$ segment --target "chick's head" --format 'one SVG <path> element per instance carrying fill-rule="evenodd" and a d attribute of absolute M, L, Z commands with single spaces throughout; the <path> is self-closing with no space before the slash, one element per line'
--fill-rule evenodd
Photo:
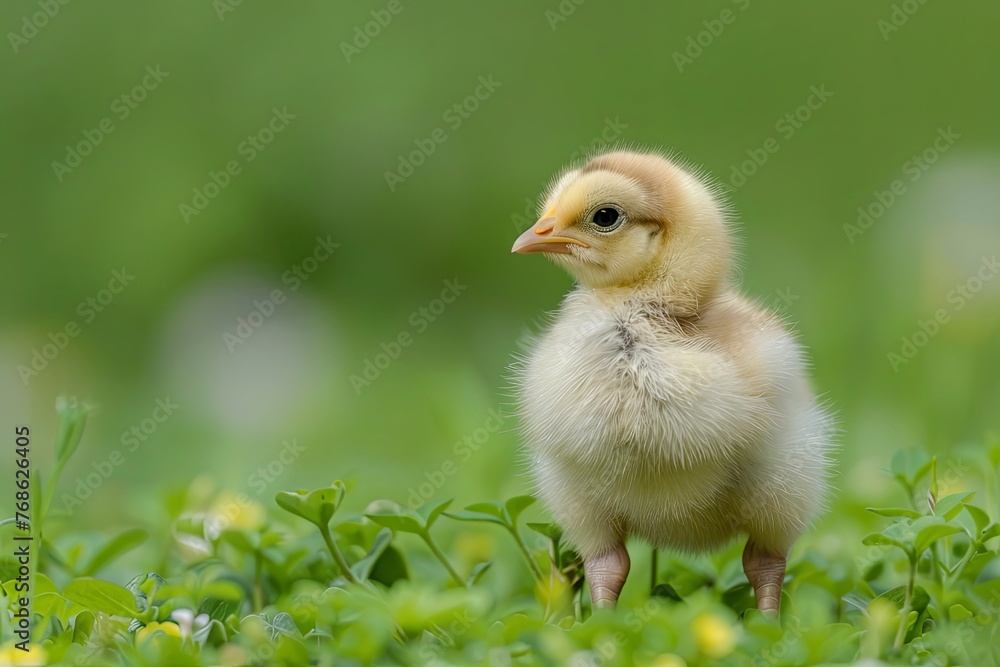
<path fill-rule="evenodd" d="M 729 275 L 733 259 L 733 249 L 724 209 L 711 187 L 659 154 L 615 150 L 591 158 L 582 167 L 565 172 L 556 178 L 544 199 L 539 220 L 516 240 L 512 253 L 543 253 L 570 273 L 585 287 L 597 289 L 611 287 L 636 288 L 651 291 L 672 305 L 678 315 L 693 314 L 701 304 L 715 296 Z"/>

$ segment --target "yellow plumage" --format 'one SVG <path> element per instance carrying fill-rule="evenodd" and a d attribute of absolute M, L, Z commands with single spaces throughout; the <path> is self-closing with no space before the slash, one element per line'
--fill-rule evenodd
<path fill-rule="evenodd" d="M 614 604 L 628 572 L 625 537 L 640 536 L 655 545 L 694 551 L 717 548 L 739 535 L 749 536 L 743 562 L 762 610 L 777 610 L 786 552 L 821 508 L 827 477 L 830 419 L 810 388 L 803 351 L 782 321 L 738 294 L 733 283 L 734 244 L 720 196 L 697 177 L 657 154 L 619 151 L 600 155 L 558 177 L 542 205 L 543 217 L 516 241 L 513 252 L 542 252 L 577 278 L 578 284 L 562 303 L 551 326 L 537 339 L 516 371 L 520 417 L 539 494 L 583 556 L 595 605 Z"/>

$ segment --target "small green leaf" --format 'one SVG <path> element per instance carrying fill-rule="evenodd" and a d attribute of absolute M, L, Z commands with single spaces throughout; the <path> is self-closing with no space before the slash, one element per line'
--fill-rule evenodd
<path fill-rule="evenodd" d="M 357 579 L 364 581 L 368 579 L 372 569 L 390 543 L 392 538 L 392 531 L 388 528 L 383 528 L 376 536 L 371 548 L 365 556 L 351 566 L 351 570 Z"/>
<path fill-rule="evenodd" d="M 460 512 L 446 513 L 449 518 L 460 521 L 483 522 L 492 523 L 505 526 L 509 525 L 505 515 L 505 508 L 501 505 L 497 503 L 484 502 L 470 505 Z"/>
<path fill-rule="evenodd" d="M 279 533 L 273 532 L 265 532 L 259 534 L 259 548 L 263 549 L 281 544 L 284 540 L 284 536 Z M 258 533 L 247 533 L 255 538 L 258 538 Z M 252 539 L 251 542 L 256 542 L 256 539 Z"/>
<path fill-rule="evenodd" d="M 68 583 L 63 592 L 63 596 L 68 599 L 92 610 L 103 612 L 110 615 L 133 618 L 139 614 L 133 594 L 125 588 L 112 583 L 96 579 L 86 578 L 81 578 Z"/>
<path fill-rule="evenodd" d="M 337 480 L 328 488 L 318 489 L 311 492 L 302 491 L 294 492 L 280 492 L 276 494 L 275 500 L 279 506 L 289 512 L 307 520 L 319 527 L 326 527 L 343 500 L 345 489 L 343 483 Z"/>
<path fill-rule="evenodd" d="M 395 512 L 388 510 L 384 510 L 377 512 L 364 515 L 377 524 L 395 531 L 408 533 L 425 534 L 424 518 L 409 508 L 400 508 Z"/>
<path fill-rule="evenodd" d="M 464 509 L 467 511 L 487 514 L 501 520 L 505 518 L 504 512 L 504 508 L 501 504 L 494 502 L 480 502 L 468 506 Z"/>
<path fill-rule="evenodd" d="M 571 569 L 580 571 L 582 575 L 583 561 L 577 552 L 571 549 L 567 549 L 562 551 L 559 555 L 558 562 L 559 569 L 564 572 L 569 572 Z"/>
<path fill-rule="evenodd" d="M 860 610 L 867 610 L 872 600 L 871 598 L 856 592 L 851 592 L 841 598 L 848 605 Z"/>
<path fill-rule="evenodd" d="M 983 599 L 992 601 L 1000 598 L 1000 578 L 995 576 L 991 576 L 983 580 L 979 581 L 974 585 L 972 590 Z M 988 606 L 992 607 L 994 603 L 990 602 Z"/>
<path fill-rule="evenodd" d="M 901 610 L 905 601 L 905 586 L 899 586 L 883 593 L 875 598 L 877 600 L 885 600 L 891 602 L 896 608 Z M 911 610 L 919 613 L 924 611 L 931 600 L 926 590 L 919 586 L 915 586 L 911 601 Z"/>
<path fill-rule="evenodd" d="M 862 580 L 869 582 L 873 581 L 879 578 L 884 571 L 885 567 L 885 560 L 876 560 L 869 565 L 864 571 L 861 576 Z"/>
<path fill-rule="evenodd" d="M 513 497 L 507 500 L 504 507 L 507 517 L 512 525 L 517 523 L 517 521 L 522 512 L 537 501 L 532 495 L 522 495 Z"/>
<path fill-rule="evenodd" d="M 284 635 L 292 637 L 301 637 L 301 633 L 290 614 L 283 612 L 276 615 L 270 625 Z"/>
<path fill-rule="evenodd" d="M 258 549 L 260 545 L 254 542 L 259 542 L 259 538 L 256 533 L 249 533 L 239 530 L 224 530 L 221 534 L 219 539 L 223 542 L 228 544 L 245 553 L 254 554 Z"/>
<path fill-rule="evenodd" d="M 927 608 L 930 602 L 930 596 L 924 588 L 918 585 L 914 587 L 911 603 L 911 608 L 919 613 L 923 613 Z"/>
<path fill-rule="evenodd" d="M 139 590 L 149 596 L 155 596 L 156 590 L 160 587 L 166 585 L 166 580 L 156 573 L 155 572 L 142 575 L 131 581 L 135 581 L 141 577 L 141 581 L 138 581 L 137 585 Z"/>
<path fill-rule="evenodd" d="M 977 532 L 981 533 L 990 523 L 990 518 L 987 512 L 976 506 L 967 504 L 964 506 L 966 511 L 972 518 L 975 524 Z"/>
<path fill-rule="evenodd" d="M 245 595 L 244 589 L 236 582 L 224 579 L 218 579 L 203 587 L 200 592 L 203 597 L 227 601 L 239 601 L 244 599 Z"/>
<path fill-rule="evenodd" d="M 930 468 L 931 477 L 928 489 L 928 495 L 932 511 L 939 497 L 939 489 L 937 475 L 937 461 L 936 456 L 932 456 L 931 459 L 929 468 Z M 915 484 L 919 477 L 913 481 Z"/>
<path fill-rule="evenodd" d="M 267 615 L 263 614 L 247 617 L 244 621 L 257 622 L 262 624 L 265 630 L 269 633 L 269 637 L 272 642 L 277 641 L 282 636 L 300 639 L 302 636 L 291 615 L 285 612 L 281 612 L 276 615 L 273 620 L 270 620 Z"/>
<path fill-rule="evenodd" d="M 137 607 L 140 612 L 145 612 L 149 605 L 149 601 L 155 599 L 155 595 L 159 588 L 166 585 L 166 581 L 156 573 L 149 573 L 136 576 L 126 585 L 126 589 L 133 594 Z"/>
<path fill-rule="evenodd" d="M 56 399 L 56 409 L 58 417 L 58 426 L 56 442 L 56 468 L 60 470 L 76 451 L 81 440 L 90 407 L 77 401 L 76 398 L 61 396 Z"/>
<path fill-rule="evenodd" d="M 156 602 L 163 602 L 178 598 L 186 598 L 190 595 L 190 591 L 187 587 L 180 585 L 168 585 L 159 586 L 156 590 L 155 596 L 152 599 Z"/>
<path fill-rule="evenodd" d="M 976 494 L 973 492 L 963 492 L 949 495 L 937 501 L 934 509 L 934 513 L 948 521 L 952 520 L 962 511 L 965 502 L 971 499 Z"/>
<path fill-rule="evenodd" d="M 58 589 L 49 577 L 42 573 L 36 573 L 35 576 L 34 593 L 37 594 L 44 592 L 58 593 Z"/>
<path fill-rule="evenodd" d="M 894 546 L 903 550 L 909 554 L 910 550 L 909 546 L 900 541 L 890 537 L 881 533 L 872 533 L 863 538 L 862 543 L 867 546 Z"/>
<path fill-rule="evenodd" d="M 651 593 L 652 597 L 660 597 L 670 599 L 679 602 L 683 602 L 682 598 L 672 586 L 666 583 L 660 583 L 654 587 Z"/>
<path fill-rule="evenodd" d="M 536 532 L 548 538 L 554 542 L 559 542 L 563 536 L 563 531 L 557 524 L 551 523 L 527 523 L 527 527 Z"/>
<path fill-rule="evenodd" d="M 125 553 L 141 545 L 148 537 L 148 533 L 141 529 L 132 529 L 124 532 L 111 540 L 99 551 L 95 555 L 81 572 L 81 576 L 91 576 L 97 572 L 106 565 Z"/>
<path fill-rule="evenodd" d="M 437 519 L 450 505 L 453 501 L 449 499 L 433 506 L 425 505 L 420 508 L 419 514 L 425 518 L 424 524 L 428 531 Z"/>
<path fill-rule="evenodd" d="M 982 531 L 981 537 L 979 539 L 980 542 L 985 542 L 995 537 L 1000 536 L 1000 523 L 993 523 Z"/>
<path fill-rule="evenodd" d="M 466 586 L 470 587 L 476 584 L 490 567 L 492 565 L 492 561 L 484 561 L 476 565 L 472 570 L 467 580 Z"/>
<path fill-rule="evenodd" d="M 59 593 L 38 593 L 33 600 L 32 611 L 43 616 L 57 616 L 60 609 L 68 602 Z"/>
<path fill-rule="evenodd" d="M 916 511 L 904 508 L 880 508 L 868 507 L 866 510 L 878 515 L 891 518 L 902 517 L 913 519 L 917 519 L 924 515 Z"/>
<path fill-rule="evenodd" d="M 949 617 L 952 622 L 957 623 L 972 617 L 973 613 L 960 604 L 954 604 L 949 609 Z"/>
<path fill-rule="evenodd" d="M 890 470 L 892 474 L 909 488 L 915 486 L 930 470 L 932 463 L 931 457 L 924 450 L 897 450 L 891 459 Z"/>
<path fill-rule="evenodd" d="M 193 633 L 192 638 L 195 642 L 203 644 L 207 642 L 212 644 L 219 645 L 226 642 L 228 638 L 228 633 L 225 626 L 221 620 L 210 616 L 210 620 L 208 624 Z"/>
<path fill-rule="evenodd" d="M 240 608 L 241 604 L 241 600 L 227 600 L 210 597 L 206 597 L 199 605 L 197 614 L 205 613 L 213 620 L 224 621 L 232 614 L 236 613 Z"/>
<path fill-rule="evenodd" d="M 938 524 L 926 526 L 920 529 L 914 541 L 914 547 L 915 551 L 918 556 L 922 553 L 935 542 L 941 538 L 961 532 L 965 532 L 960 527 L 948 524 Z"/>
<path fill-rule="evenodd" d="M 745 610 L 754 606 L 753 588 L 749 583 L 744 581 L 731 586 L 722 592 L 721 597 L 721 601 L 732 609 L 736 609 Z"/>
<path fill-rule="evenodd" d="M 73 625 L 73 635 L 72 642 L 78 644 L 85 645 L 89 639 L 94 628 L 96 617 L 93 612 L 88 610 L 80 612 L 75 618 Z"/>
<path fill-rule="evenodd" d="M 387 586 L 392 586 L 395 582 L 409 578 L 406 562 L 401 552 L 390 543 L 385 549 L 374 565 L 368 577 L 370 581 L 376 581 Z"/>

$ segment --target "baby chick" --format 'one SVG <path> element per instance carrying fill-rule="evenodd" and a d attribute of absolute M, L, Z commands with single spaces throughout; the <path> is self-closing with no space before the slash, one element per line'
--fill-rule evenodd
<path fill-rule="evenodd" d="M 742 563 L 761 610 L 777 614 L 788 549 L 820 510 L 826 488 L 831 420 L 811 389 L 802 347 L 778 317 L 739 294 L 733 283 L 734 244 L 719 194 L 696 175 L 654 153 L 616 151 L 602 154 L 556 178 L 543 202 L 540 219 L 514 242 L 512 253 L 543 253 L 578 279 L 546 332 L 537 339 L 516 371 L 519 411 L 539 495 L 582 556 L 594 605 L 614 607 L 631 566 L 624 542 L 628 536 L 639 536 L 656 546 L 695 552 L 722 547 L 738 535 L 748 536 Z"/>

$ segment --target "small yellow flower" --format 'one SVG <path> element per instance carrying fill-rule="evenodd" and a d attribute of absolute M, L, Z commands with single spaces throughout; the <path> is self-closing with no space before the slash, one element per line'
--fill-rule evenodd
<path fill-rule="evenodd" d="M 685 660 L 676 654 L 659 654 L 653 661 L 649 667 L 687 667 L 687 664 Z"/>
<path fill-rule="evenodd" d="M 30 666 L 35 667 L 46 665 L 48 660 L 48 655 L 45 649 L 38 645 L 34 644 L 27 644 L 28 651 L 24 651 L 16 647 L 14 641 L 0 647 L 0 665 L 9 665 Z"/>
<path fill-rule="evenodd" d="M 732 626 L 717 616 L 709 614 L 701 614 L 694 620 L 693 629 L 695 638 L 700 651 L 705 655 L 714 659 L 719 659 L 732 653 L 736 644 L 736 632 Z"/>
<path fill-rule="evenodd" d="M 572 590 L 566 581 L 558 577 L 549 576 L 536 584 L 536 597 L 543 606 L 548 609 L 558 609 L 559 607 L 568 603 L 572 594 Z"/>
<path fill-rule="evenodd" d="M 206 515 L 205 525 L 207 536 L 213 538 L 226 529 L 239 529 L 253 531 L 260 529 L 264 524 L 266 517 L 266 511 L 262 506 L 254 501 L 245 493 L 236 494 L 230 493 L 224 493 L 218 497 L 213 506 Z"/>
<path fill-rule="evenodd" d="M 155 622 L 151 622 L 136 632 L 136 643 L 137 645 L 145 642 L 159 633 L 163 633 L 180 639 L 181 635 L 180 627 L 176 624 L 171 622 L 165 622 L 161 623 Z"/>

